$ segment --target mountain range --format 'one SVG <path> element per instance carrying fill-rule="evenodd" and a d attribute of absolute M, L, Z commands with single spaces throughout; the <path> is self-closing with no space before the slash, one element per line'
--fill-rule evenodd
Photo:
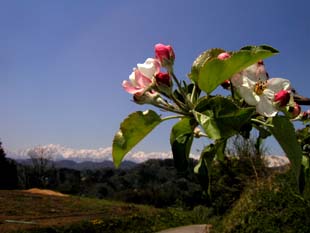
<path fill-rule="evenodd" d="M 71 163 L 68 167 L 74 168 L 74 164 L 78 163 L 82 163 L 86 166 L 87 162 L 98 163 L 109 162 L 104 165 L 105 167 L 109 163 L 112 167 L 112 149 L 111 147 L 95 149 L 74 149 L 62 146 L 61 145 L 49 144 L 50 145 L 39 146 L 23 150 L 13 153 L 9 151 L 6 151 L 7 156 L 16 160 L 25 160 L 30 159 L 30 155 L 40 155 L 47 159 L 51 160 L 55 162 L 60 161 L 66 161 L 61 163 Z M 130 152 L 125 156 L 124 161 L 129 161 L 134 163 L 140 163 L 145 161 L 149 159 L 163 159 L 172 158 L 171 152 L 147 152 L 139 151 L 137 152 Z M 277 167 L 287 165 L 289 161 L 286 156 L 267 155 L 266 158 L 266 165 L 269 167 Z M 192 158 L 196 159 L 200 158 L 196 155 L 191 155 Z M 103 166 L 102 164 L 97 166 Z"/>
<path fill-rule="evenodd" d="M 108 160 L 101 162 L 83 161 L 85 162 L 76 162 L 72 160 L 60 160 L 56 161 L 48 161 L 49 166 L 52 166 L 56 168 L 65 168 L 77 170 L 83 171 L 81 170 L 94 170 L 106 168 L 115 168 L 115 167 L 112 161 L 108 161 Z M 129 169 L 134 168 L 137 164 L 137 163 L 130 161 L 125 161 L 121 163 L 120 168 L 121 169 Z M 30 159 L 16 159 L 15 161 L 20 164 L 24 165 L 28 165 L 32 166 L 34 162 Z"/>
<path fill-rule="evenodd" d="M 7 156 L 14 159 L 29 159 L 31 155 L 39 154 L 45 158 L 50 159 L 54 161 L 67 160 L 71 160 L 77 162 L 83 162 L 88 161 L 95 162 L 112 161 L 112 147 L 101 148 L 95 149 L 75 149 L 66 147 L 61 145 L 49 144 L 50 145 L 45 145 L 18 151 L 19 152 L 14 152 L 6 151 Z M 131 162 L 139 163 L 143 162 L 149 159 L 161 159 L 172 158 L 171 152 L 148 152 L 138 151 L 136 152 L 130 152 L 125 156 L 124 160 L 133 161 Z"/>

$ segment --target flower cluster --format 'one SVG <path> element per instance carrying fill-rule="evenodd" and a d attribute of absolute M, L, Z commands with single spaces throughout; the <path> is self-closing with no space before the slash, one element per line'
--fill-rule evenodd
<path fill-rule="evenodd" d="M 300 106 L 296 103 L 294 101 L 291 89 L 291 85 L 289 80 L 281 78 L 273 78 L 269 79 L 269 75 L 266 71 L 265 66 L 263 61 L 258 61 L 258 62 L 248 67 L 240 72 L 236 74 L 229 80 L 225 81 L 222 85 L 224 88 L 229 86 L 226 84 L 231 82 L 236 91 L 240 96 L 248 105 L 252 106 L 256 106 L 256 111 L 260 114 L 267 117 L 273 117 L 277 114 L 279 110 L 283 111 L 288 114 L 292 118 L 297 117 L 300 113 Z M 218 55 L 218 59 L 222 60 L 226 60 L 230 57 L 229 53 L 225 52 Z"/>
<path fill-rule="evenodd" d="M 170 143 L 176 169 L 182 172 L 187 171 L 191 146 L 195 138 L 206 137 L 213 141 L 203 149 L 198 163 L 195 167 L 194 171 L 204 177 L 204 188 L 208 187 L 206 191 L 210 194 L 210 178 L 208 170 L 215 159 L 224 161 L 224 152 L 229 138 L 239 134 L 249 137 L 253 128 L 260 132 L 256 142 L 258 148 L 267 135 L 273 135 L 289 158 L 292 165 L 293 173 L 299 180 L 300 161 L 304 161 L 301 156 L 300 146 L 295 136 L 284 136 L 295 133 L 291 120 L 310 122 L 310 111 L 302 112 L 300 105 L 310 105 L 310 98 L 299 96 L 292 87 L 289 80 L 282 78 L 269 78 L 263 60 L 279 52 L 275 49 L 267 45 L 257 46 L 245 46 L 238 51 L 228 52 L 219 48 L 210 49 L 200 54 L 194 61 L 189 74 L 190 84 L 182 83 L 175 76 L 173 67 L 175 59 L 175 54 L 173 49 L 170 45 L 156 44 L 154 57 L 148 59 L 143 63 L 134 68 L 128 80 L 123 81 L 122 86 L 129 93 L 133 95 L 134 102 L 138 104 L 150 104 L 174 115 L 163 117 L 152 110 L 135 112 L 129 115 L 121 124 L 120 130 L 114 136 L 112 153 L 114 164 L 118 167 L 126 154 L 161 122 L 172 119 L 180 119 L 172 128 L 170 135 Z M 225 96 L 211 94 L 219 85 L 230 91 L 231 95 Z M 304 167 L 310 166 L 308 162 Z"/>
<path fill-rule="evenodd" d="M 294 101 L 291 85 L 289 80 L 281 78 L 270 78 L 265 68 L 264 62 L 261 60 L 256 63 L 237 73 L 221 84 L 224 89 L 233 89 L 238 95 L 242 99 L 250 106 L 255 106 L 258 114 L 267 117 L 274 117 L 280 110 L 291 118 L 295 118 L 302 115 L 300 106 Z M 137 66 L 130 75 L 128 80 L 124 80 L 122 84 L 123 88 L 129 93 L 133 95 L 133 100 L 139 104 L 151 104 L 169 111 L 178 112 L 184 110 L 178 100 L 174 98 L 172 92 L 173 80 L 179 85 L 173 73 L 173 66 L 175 58 L 175 54 L 173 48 L 169 45 L 155 44 L 155 56 L 152 58 L 147 58 L 143 64 L 137 64 Z M 231 54 L 227 52 L 222 52 L 216 57 L 220 60 L 230 60 Z M 163 97 L 168 97 L 176 103 L 173 105 L 169 104 Z M 162 72 L 163 67 L 166 71 Z"/>
<path fill-rule="evenodd" d="M 130 75 L 128 80 L 124 80 L 122 84 L 123 87 L 128 93 L 133 94 L 133 99 L 136 103 L 141 104 L 151 104 L 163 109 L 174 112 L 178 112 L 181 111 L 179 104 L 180 104 L 172 95 L 172 91 L 173 83 L 172 79 L 175 77 L 173 71 L 173 66 L 175 58 L 175 54 L 173 49 L 170 45 L 156 44 L 155 47 L 155 54 L 154 58 L 147 58 L 143 64 L 137 64 L 137 66 Z M 163 97 L 168 97 L 176 102 L 176 104 L 171 104 Z M 161 71 L 165 68 L 165 72 Z"/>

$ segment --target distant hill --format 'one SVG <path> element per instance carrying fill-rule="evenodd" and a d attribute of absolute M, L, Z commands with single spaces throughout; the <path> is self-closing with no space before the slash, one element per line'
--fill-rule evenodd
<path fill-rule="evenodd" d="M 105 168 L 115 168 L 113 162 L 111 161 L 96 162 L 88 161 L 80 162 L 76 162 L 72 160 L 61 160 L 57 161 L 50 161 L 50 164 L 54 164 L 52 165 L 56 167 L 54 168 L 66 168 L 78 170 L 88 170 L 86 169 L 93 170 Z M 129 169 L 134 168 L 137 164 L 137 163 L 130 161 L 125 161 L 121 164 L 120 169 Z M 23 165 L 32 165 L 32 163 L 31 159 L 17 159 L 16 162 Z"/>
<path fill-rule="evenodd" d="M 56 168 L 68 168 L 78 170 L 85 170 L 89 169 L 92 170 L 106 168 L 114 168 L 114 165 L 112 161 L 108 160 L 106 160 L 101 162 L 91 161 L 87 161 L 77 162 L 73 160 L 65 159 L 61 160 L 51 161 Z M 289 164 L 289 159 L 285 156 L 280 156 L 270 155 L 265 157 L 266 165 L 268 167 L 280 168 L 285 167 Z M 128 160 L 124 160 L 120 165 L 120 169 L 130 169 L 135 167 L 140 162 L 136 162 Z M 32 163 L 31 159 L 15 159 L 16 162 L 25 165 L 31 165 Z"/>

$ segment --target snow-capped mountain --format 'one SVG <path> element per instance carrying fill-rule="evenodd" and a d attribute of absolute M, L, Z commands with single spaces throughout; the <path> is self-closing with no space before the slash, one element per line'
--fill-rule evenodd
<path fill-rule="evenodd" d="M 76 162 L 83 162 L 88 161 L 95 162 L 112 161 L 112 148 L 110 147 L 95 149 L 74 149 L 62 146 L 61 145 L 49 144 L 50 145 L 39 146 L 20 151 L 16 153 L 7 152 L 7 156 L 16 159 L 26 159 L 30 158 L 28 154 L 38 153 L 47 158 L 55 161 L 64 160 L 72 160 Z M 139 163 L 143 162 L 149 159 L 163 159 L 172 158 L 172 152 L 147 152 L 139 151 L 137 152 L 130 152 L 125 156 L 124 160 L 133 161 L 131 162 Z M 289 159 L 285 156 L 270 155 L 265 157 L 266 165 L 268 167 L 280 167 L 289 164 Z M 197 155 L 191 155 L 192 158 L 198 159 L 200 157 Z"/>
<path fill-rule="evenodd" d="M 7 156 L 16 159 L 26 159 L 30 158 L 28 154 L 34 154 L 38 153 L 47 158 L 55 161 L 64 160 L 72 160 L 76 162 L 90 161 L 95 162 L 100 162 L 108 160 L 112 161 L 112 148 L 110 147 L 94 149 L 75 149 L 53 144 L 48 145 L 40 146 L 23 150 L 14 153 L 10 152 L 7 152 Z M 139 152 L 130 152 L 126 155 L 125 160 L 133 161 L 134 162 L 139 163 L 149 159 L 161 159 L 172 158 L 172 154 L 169 152 L 152 152 L 146 153 L 148 152 L 137 151 Z"/>

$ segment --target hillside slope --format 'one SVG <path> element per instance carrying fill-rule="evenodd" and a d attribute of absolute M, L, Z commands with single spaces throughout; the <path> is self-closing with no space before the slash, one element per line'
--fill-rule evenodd
<path fill-rule="evenodd" d="M 196 223 L 188 212 L 175 210 L 171 209 L 167 210 L 158 209 L 147 206 L 127 204 L 96 199 L 86 198 L 82 198 L 74 196 L 63 196 L 53 192 L 33 190 L 32 191 L 12 190 L 0 190 L 0 232 L 3 233 L 21 230 L 28 232 L 35 229 L 43 229 L 48 228 L 48 232 L 61 232 L 70 229 L 70 232 L 84 232 L 86 228 L 92 232 L 153 232 L 167 228 L 188 224 Z"/>

